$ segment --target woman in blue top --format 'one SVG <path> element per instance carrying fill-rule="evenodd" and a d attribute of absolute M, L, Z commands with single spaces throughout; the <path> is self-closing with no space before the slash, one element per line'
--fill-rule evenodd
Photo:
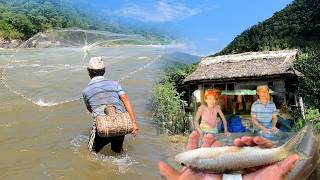
<path fill-rule="evenodd" d="M 94 119 L 93 126 L 90 137 L 88 145 L 91 152 L 98 153 L 103 147 L 109 143 L 111 143 L 111 148 L 114 152 L 119 153 L 123 150 L 122 149 L 124 139 L 124 135 L 113 137 L 101 137 L 97 134 L 96 129 L 96 119 L 100 118 L 104 118 L 106 105 L 111 105 L 115 107 L 116 111 L 121 112 L 127 111 L 133 124 L 133 130 L 131 134 L 136 137 L 138 130 L 137 121 L 136 121 L 132 106 L 126 94 L 122 89 L 118 82 L 109 80 L 104 78 L 105 68 L 103 61 L 101 57 L 94 57 L 90 59 L 87 69 L 91 80 L 87 86 L 83 91 L 83 95 L 84 101 L 88 110 L 92 115 Z"/>

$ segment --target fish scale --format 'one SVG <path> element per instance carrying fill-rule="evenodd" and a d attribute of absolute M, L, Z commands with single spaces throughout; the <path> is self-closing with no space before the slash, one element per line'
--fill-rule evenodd
<path fill-rule="evenodd" d="M 291 153 L 300 153 L 296 151 L 296 147 L 300 142 L 303 137 L 308 133 L 312 133 L 312 126 L 306 126 L 301 130 L 286 143 L 280 147 L 274 148 L 245 147 L 228 146 L 222 147 L 212 147 L 200 148 L 188 151 L 178 154 L 174 159 L 182 165 L 192 168 L 192 169 L 215 173 L 234 172 L 239 172 L 249 168 L 264 165 L 271 164 L 280 161 L 284 159 Z"/>
<path fill-rule="evenodd" d="M 222 154 L 217 157 L 209 158 L 211 157 L 202 158 L 190 166 L 196 169 L 200 170 L 205 169 L 209 171 L 219 172 L 222 171 L 222 172 L 229 171 L 240 170 L 244 167 L 248 168 L 260 165 L 264 165 L 260 163 L 264 161 L 264 164 L 269 164 L 278 160 L 272 157 L 275 154 L 281 154 L 284 149 L 278 148 L 268 149 L 264 149 L 252 147 L 245 147 L 236 152 L 229 152 Z M 208 148 L 207 152 L 203 154 L 215 154 L 216 148 Z M 235 147 L 225 147 L 224 150 L 227 151 Z M 202 149 L 197 149 L 200 150 Z"/>

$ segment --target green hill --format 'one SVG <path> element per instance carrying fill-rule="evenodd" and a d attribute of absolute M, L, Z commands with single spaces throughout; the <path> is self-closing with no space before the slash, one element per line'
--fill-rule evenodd
<path fill-rule="evenodd" d="M 211 56 L 239 53 L 250 51 L 259 51 L 276 50 L 296 48 L 300 50 L 300 54 L 298 57 L 298 61 L 296 61 L 295 68 L 305 75 L 300 80 L 298 89 L 300 94 L 304 99 L 308 106 L 320 108 L 320 84 L 319 80 L 320 74 L 320 0 L 295 0 L 294 2 L 282 10 L 276 13 L 270 18 L 246 30 L 239 35 L 226 47 L 220 52 Z"/>
<path fill-rule="evenodd" d="M 61 28 L 72 27 L 89 28 L 91 24 L 88 17 L 80 17 L 79 13 L 76 9 L 72 9 L 68 8 L 68 10 L 64 9 L 61 4 L 56 1 L 33 0 L 29 1 L 25 1 L 17 0 L 10 1 L 2 0 L 0 3 L 0 36 L 7 40 L 16 39 L 20 39 L 25 40 L 29 38 L 38 32 L 45 31 L 54 28 Z"/>
<path fill-rule="evenodd" d="M 216 55 L 231 54 L 249 51 L 256 51 L 275 50 L 291 48 L 296 48 L 303 49 L 307 47 L 311 47 L 319 43 L 320 37 L 320 0 L 295 0 L 294 2 L 282 10 L 276 13 L 270 18 L 260 23 L 243 32 L 232 41 L 229 45 Z"/>
<path fill-rule="evenodd" d="M 109 21 L 106 17 L 98 15 L 92 8 L 76 0 L 63 1 L 61 0 L 9 0 L 11 1 L 4 0 L 0 0 L 0 40 L 2 38 L 6 40 L 19 39 L 24 40 L 28 39 L 37 33 L 53 29 L 68 28 L 77 28 L 107 31 L 116 33 L 133 34 L 139 34 L 151 39 L 156 40 L 160 43 L 166 43 L 170 41 L 165 35 L 160 32 L 155 30 L 153 31 L 149 28 L 145 26 L 141 27 L 135 27 L 131 25 L 127 25 L 120 22 L 116 23 Z"/>

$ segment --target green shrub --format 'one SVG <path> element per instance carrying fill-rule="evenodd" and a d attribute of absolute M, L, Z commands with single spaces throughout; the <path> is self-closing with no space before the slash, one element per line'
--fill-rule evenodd
<path fill-rule="evenodd" d="M 312 124 L 319 133 L 320 131 L 320 116 L 319 109 L 311 108 L 309 109 L 307 109 L 305 115 L 305 121 L 300 115 L 299 117 L 296 121 L 295 119 L 295 125 L 294 125 L 296 130 L 298 130 L 300 129 L 307 124 Z"/>
<path fill-rule="evenodd" d="M 189 125 L 189 115 L 185 111 L 184 107 L 186 106 L 186 102 L 181 99 L 182 94 L 178 93 L 173 83 L 165 83 L 163 84 L 159 84 L 155 85 L 152 91 L 151 103 L 153 112 L 153 118 L 156 125 L 160 128 L 161 132 L 168 134 L 175 134 L 188 133 Z"/>
<path fill-rule="evenodd" d="M 185 92 L 183 88 L 181 88 L 183 84 L 183 80 L 191 73 L 195 70 L 197 64 L 192 64 L 190 65 L 184 65 L 174 66 L 166 70 L 164 74 L 156 84 L 153 88 L 151 95 L 151 100 L 153 115 L 154 122 L 158 127 L 162 133 L 171 134 L 183 134 L 189 133 L 190 129 L 190 123 L 193 116 L 191 113 L 185 113 L 185 107 L 187 106 L 187 102 L 183 98 Z"/>
<path fill-rule="evenodd" d="M 306 104 L 310 107 L 320 108 L 320 83 L 319 79 L 320 75 L 320 49 L 318 46 L 317 48 L 307 49 L 306 48 L 305 53 L 301 54 L 295 64 L 295 69 L 296 69 L 303 74 L 302 78 L 300 79 L 299 84 L 298 91 L 300 95 L 304 100 Z"/>
<path fill-rule="evenodd" d="M 163 83 L 161 84 L 168 83 L 173 83 L 175 87 L 179 87 L 179 86 L 183 85 L 183 80 L 196 69 L 197 65 L 196 63 L 189 65 L 185 65 L 175 66 L 170 68 L 166 70 L 166 72 L 162 78 L 161 79 L 159 83 Z"/>

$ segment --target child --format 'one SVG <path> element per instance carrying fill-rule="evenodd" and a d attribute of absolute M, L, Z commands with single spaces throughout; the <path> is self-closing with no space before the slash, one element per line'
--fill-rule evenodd
<path fill-rule="evenodd" d="M 228 131 L 226 119 L 224 115 L 221 110 L 220 106 L 218 104 L 219 95 L 216 91 L 212 90 L 206 90 L 204 96 L 206 104 L 207 105 L 202 105 L 199 107 L 195 117 L 194 122 L 196 129 L 200 134 L 205 133 L 213 133 L 217 135 L 218 131 L 217 124 L 218 126 L 217 114 L 219 113 L 224 125 L 225 135 L 229 136 L 230 134 Z M 199 126 L 199 120 L 201 116 L 201 123 Z"/>

